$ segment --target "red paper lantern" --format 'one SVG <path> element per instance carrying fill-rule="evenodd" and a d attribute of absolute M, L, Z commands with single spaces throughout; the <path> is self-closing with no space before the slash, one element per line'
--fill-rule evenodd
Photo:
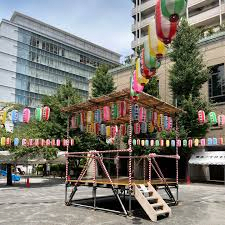
<path fill-rule="evenodd" d="M 188 141 L 188 147 L 191 148 L 193 147 L 193 141 L 194 140 L 190 139 Z"/>
<path fill-rule="evenodd" d="M 124 101 L 120 101 L 119 106 L 119 115 L 120 117 L 124 117 L 126 114 L 126 102 Z"/>
<path fill-rule="evenodd" d="M 145 122 L 146 120 L 146 113 L 147 113 L 145 108 L 144 107 L 140 107 L 139 112 L 139 122 Z"/>
<path fill-rule="evenodd" d="M 29 146 L 33 146 L 33 139 L 29 139 Z"/>
<path fill-rule="evenodd" d="M 40 142 L 40 146 L 45 146 L 46 143 L 44 139 L 41 139 Z"/>
<path fill-rule="evenodd" d="M 199 110 L 198 113 L 198 120 L 200 124 L 206 123 L 205 122 L 205 112 L 203 110 Z"/>
<path fill-rule="evenodd" d="M 49 121 L 50 112 L 50 108 L 47 106 L 45 106 L 44 108 L 43 106 L 42 115 L 43 120 L 47 121 L 48 119 Z"/>
<path fill-rule="evenodd" d="M 175 38 L 176 34 L 177 26 L 177 22 L 171 22 L 166 18 L 162 15 L 161 8 L 161 4 L 160 0 L 157 0 L 155 8 L 155 12 L 156 28 L 157 35 L 159 39 L 160 40 L 166 44 L 168 44 Z"/>
<path fill-rule="evenodd" d="M 39 146 L 39 139 L 35 139 L 34 144 L 35 146 Z"/>
<path fill-rule="evenodd" d="M 135 135 L 140 134 L 140 129 L 141 131 L 140 124 L 138 123 L 134 123 L 134 133 L 137 134 Z"/>
<path fill-rule="evenodd" d="M 51 143 L 50 139 L 47 139 L 46 142 L 46 146 L 50 146 L 51 144 Z"/>
<path fill-rule="evenodd" d="M 61 144 L 61 141 L 62 140 L 58 139 L 56 141 L 56 145 L 58 148 Z"/>
<path fill-rule="evenodd" d="M 11 145 L 11 139 L 10 138 L 6 138 L 6 145 L 9 145 L 7 146 Z"/>
<path fill-rule="evenodd" d="M 224 127 L 225 121 L 225 115 L 219 115 L 218 118 L 217 122 L 218 120 L 218 126 L 222 127 L 223 125 Z"/>
<path fill-rule="evenodd" d="M 29 123 L 30 119 L 30 109 L 26 108 L 24 108 L 23 113 L 23 122 L 25 123 Z"/>

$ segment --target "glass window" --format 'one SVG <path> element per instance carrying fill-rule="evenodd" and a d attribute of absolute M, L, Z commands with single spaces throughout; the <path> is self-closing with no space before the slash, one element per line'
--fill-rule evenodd
<path fill-rule="evenodd" d="M 208 87 L 209 91 L 209 99 L 216 103 L 217 102 L 225 102 L 225 77 L 224 68 L 224 64 L 220 64 L 218 65 L 217 65 L 210 67 L 209 68 L 211 75 L 209 79 Z"/>

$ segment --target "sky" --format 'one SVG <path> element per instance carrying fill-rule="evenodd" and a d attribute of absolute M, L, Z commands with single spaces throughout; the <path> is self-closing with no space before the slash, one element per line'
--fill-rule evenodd
<path fill-rule="evenodd" d="M 116 52 L 124 56 L 128 55 L 132 53 L 131 46 L 131 41 L 133 40 L 133 36 L 131 32 L 131 26 L 133 22 L 131 15 L 131 11 L 133 4 L 131 0 L 0 0 L 0 19 L 7 19 L 9 21 L 14 11 L 17 11 L 27 15 L 75 35 Z"/>

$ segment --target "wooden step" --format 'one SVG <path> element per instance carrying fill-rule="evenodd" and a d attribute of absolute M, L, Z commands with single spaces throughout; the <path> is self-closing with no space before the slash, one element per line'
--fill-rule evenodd
<path fill-rule="evenodd" d="M 156 212 L 157 216 L 165 214 L 169 214 L 170 212 L 169 211 L 165 209 L 166 210 L 157 210 Z"/>
<path fill-rule="evenodd" d="M 157 197 L 151 196 L 150 197 L 146 197 L 147 200 L 150 201 L 157 201 L 159 199 Z"/>
<path fill-rule="evenodd" d="M 154 209 L 157 208 L 163 207 L 163 204 L 161 203 L 157 203 L 159 202 L 155 203 L 151 204 L 151 205 Z"/>

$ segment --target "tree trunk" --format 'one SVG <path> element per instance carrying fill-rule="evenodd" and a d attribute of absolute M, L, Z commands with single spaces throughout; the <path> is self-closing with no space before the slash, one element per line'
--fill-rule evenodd
<path fill-rule="evenodd" d="M 7 164 L 6 171 L 7 169 L 7 185 L 12 186 L 12 177 L 11 164 Z"/>

